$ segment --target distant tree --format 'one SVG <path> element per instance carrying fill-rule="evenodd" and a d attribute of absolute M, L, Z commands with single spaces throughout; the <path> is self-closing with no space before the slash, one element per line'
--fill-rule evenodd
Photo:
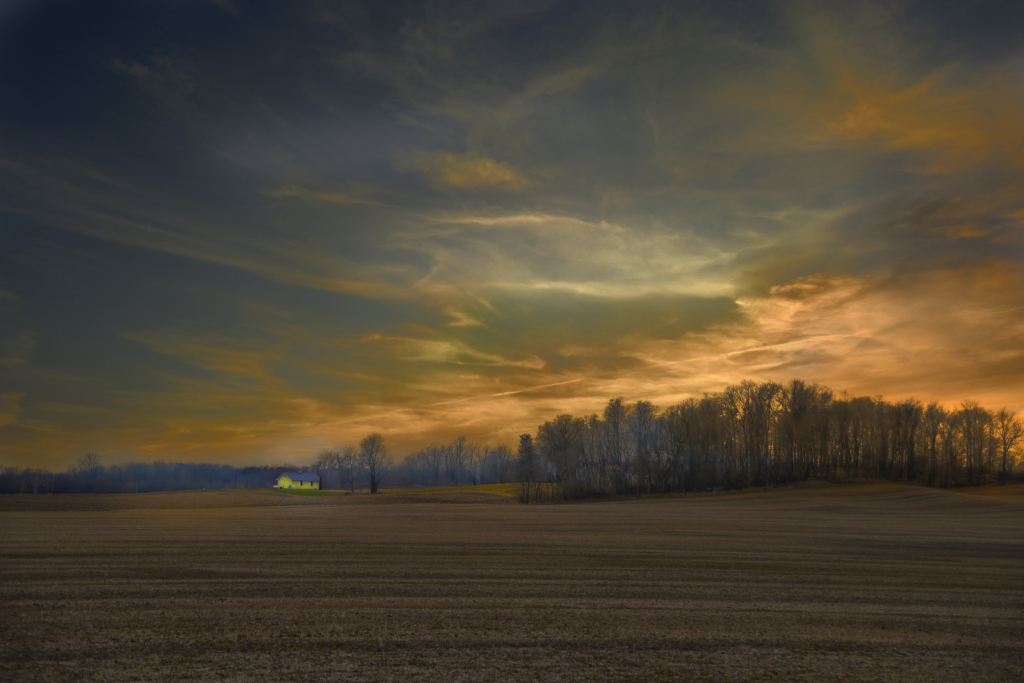
<path fill-rule="evenodd" d="M 538 459 L 543 463 L 544 471 L 558 483 L 558 492 L 566 499 L 583 497 L 588 491 L 585 480 L 586 464 L 585 442 L 583 436 L 586 426 L 585 420 L 566 414 L 557 416 L 553 421 L 546 422 L 539 428 L 536 442 Z"/>
<path fill-rule="evenodd" d="M 100 465 L 99 455 L 93 453 L 86 453 L 78 458 L 77 463 L 77 470 L 84 472 L 91 471 Z"/>
<path fill-rule="evenodd" d="M 51 482 L 51 476 L 50 472 L 40 469 L 26 470 L 27 477 L 25 479 L 25 488 L 31 488 L 31 493 L 36 494 L 41 492 L 52 493 Z"/>
<path fill-rule="evenodd" d="M 341 478 L 341 482 L 343 486 L 347 485 L 350 491 L 354 493 L 354 485 L 359 476 L 361 468 L 359 454 L 354 446 L 346 446 L 340 450 L 338 462 Z"/>
<path fill-rule="evenodd" d="M 603 443 L 604 449 L 603 463 L 605 468 L 611 476 L 613 493 L 623 492 L 625 488 L 626 471 L 625 452 L 627 438 L 626 434 L 628 410 L 622 397 L 617 397 L 610 400 L 603 413 L 604 437 Z"/>
<path fill-rule="evenodd" d="M 466 466 L 465 470 L 468 481 L 473 485 L 481 484 L 482 468 L 487 448 L 471 442 L 467 447 Z"/>
<path fill-rule="evenodd" d="M 912 399 L 900 403 L 894 406 L 893 414 L 895 419 L 894 426 L 894 452 L 897 457 L 898 471 L 904 472 L 907 479 L 913 482 L 917 477 L 916 449 L 917 431 L 923 414 L 921 404 Z"/>
<path fill-rule="evenodd" d="M 1024 437 L 1024 426 L 1019 417 L 1008 412 L 1005 407 L 995 415 L 995 433 L 1001 457 L 1000 479 L 1004 482 L 1008 475 L 1007 464 L 1009 454 Z"/>
<path fill-rule="evenodd" d="M 75 465 L 70 470 L 74 476 L 77 489 L 81 492 L 90 492 L 95 493 L 104 492 L 103 469 L 98 455 L 94 453 L 86 453 L 78 458 Z"/>
<path fill-rule="evenodd" d="M 311 467 L 321 478 L 321 488 L 325 489 L 329 487 L 328 481 L 329 475 L 333 472 L 336 478 L 340 479 L 340 475 L 338 472 L 338 461 L 340 454 L 337 450 L 324 449 L 318 452 L 316 458 L 313 462 Z"/>
<path fill-rule="evenodd" d="M 518 478 L 521 483 L 521 492 L 520 497 L 522 502 L 528 504 L 530 501 L 532 486 L 536 478 L 536 463 L 535 452 L 532 435 L 528 434 L 521 434 L 517 454 L 518 474 Z"/>
<path fill-rule="evenodd" d="M 487 473 L 489 477 L 497 483 L 505 483 L 509 481 L 513 478 L 513 474 L 515 460 L 511 451 L 507 446 L 501 445 L 491 450 L 487 457 Z"/>
<path fill-rule="evenodd" d="M 440 483 L 442 469 L 445 457 L 445 453 L 446 447 L 436 444 L 432 444 L 423 451 L 424 460 L 429 476 L 429 483 L 436 485 Z"/>
<path fill-rule="evenodd" d="M 636 402 L 629 414 L 627 421 L 630 439 L 629 445 L 634 465 L 637 493 L 647 493 L 653 490 L 653 470 L 652 447 L 655 434 L 657 410 L 651 402 L 642 400 Z"/>
<path fill-rule="evenodd" d="M 971 400 L 966 400 L 961 403 L 961 408 L 957 413 L 957 422 L 967 470 L 967 484 L 975 484 L 983 463 L 984 452 L 988 439 L 988 428 L 992 420 L 992 415 L 975 401 Z"/>
<path fill-rule="evenodd" d="M 465 472 L 468 458 L 470 457 L 470 446 L 465 436 L 459 436 L 444 448 L 444 463 L 445 471 L 448 481 L 457 486 L 460 482 L 461 476 Z"/>
<path fill-rule="evenodd" d="M 311 467 L 318 472 L 324 482 L 323 486 L 327 488 L 325 473 L 332 473 L 331 479 L 337 482 L 338 488 L 348 488 L 354 493 L 354 485 L 361 470 L 360 459 L 355 448 L 350 445 L 340 448 L 320 450 Z"/>
<path fill-rule="evenodd" d="M 948 413 L 934 401 L 928 405 L 923 414 L 923 429 L 925 441 L 924 445 L 927 451 L 927 472 L 926 481 L 927 485 L 934 485 L 938 475 L 939 457 L 939 440 L 944 431 L 944 427 L 948 421 Z"/>
<path fill-rule="evenodd" d="M 381 475 L 388 466 L 390 462 L 389 452 L 382 435 L 376 432 L 362 439 L 360 443 L 359 459 L 368 474 L 371 494 L 377 493 L 379 487 Z"/>

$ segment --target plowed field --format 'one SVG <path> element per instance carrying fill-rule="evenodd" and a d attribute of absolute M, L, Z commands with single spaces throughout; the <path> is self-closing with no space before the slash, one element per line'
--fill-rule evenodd
<path fill-rule="evenodd" d="M 802 680 L 813 681 L 1024 681 L 1024 495 L 982 496 L 893 485 L 865 485 L 824 489 L 571 505 L 521 506 L 484 498 L 453 506 L 459 496 L 394 496 L 390 504 L 365 504 L 358 496 L 306 499 L 280 496 L 224 498 L 222 492 L 138 495 L 136 504 L 110 502 L 111 496 L 70 497 L 59 506 L 0 501 L 0 680 L 9 681 L 253 681 L 518 681 Z"/>

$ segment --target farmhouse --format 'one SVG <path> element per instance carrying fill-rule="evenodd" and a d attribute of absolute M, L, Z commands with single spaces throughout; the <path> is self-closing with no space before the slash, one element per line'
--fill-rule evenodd
<path fill-rule="evenodd" d="M 321 478 L 315 474 L 307 473 L 301 473 L 287 472 L 281 474 L 277 479 L 277 483 L 274 488 L 290 488 L 313 489 L 320 489 Z"/>

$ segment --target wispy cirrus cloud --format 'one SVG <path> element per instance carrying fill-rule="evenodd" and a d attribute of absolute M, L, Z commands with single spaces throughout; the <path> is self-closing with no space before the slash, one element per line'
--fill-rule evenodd
<path fill-rule="evenodd" d="M 15 424 L 20 410 L 19 400 L 24 397 L 24 393 L 5 393 L 0 396 L 0 426 L 6 426 Z"/>
<path fill-rule="evenodd" d="M 264 348 L 244 348 L 254 346 L 253 342 L 220 337 L 188 337 L 176 331 L 151 331 L 146 333 L 123 333 L 122 338 L 141 343 L 160 353 L 177 357 L 203 368 L 223 373 L 262 380 L 271 379 L 271 374 L 267 367 L 267 361 L 280 360 L 282 356 L 280 349 Z"/>
<path fill-rule="evenodd" d="M 665 401 L 677 396 L 668 387 L 723 386 L 745 377 L 779 381 L 810 377 L 839 391 L 871 395 L 873 387 L 885 383 L 888 395 L 951 403 L 968 397 L 994 404 L 1010 403 L 1012 410 L 1021 410 L 1020 397 L 1004 389 L 1024 379 L 1024 316 L 1020 269 L 995 265 L 988 268 L 931 271 L 910 276 L 813 276 L 774 286 L 766 296 L 739 301 L 743 312 L 740 321 L 673 340 L 649 342 L 639 356 L 664 376 Z"/>
<path fill-rule="evenodd" d="M 466 189 L 485 186 L 508 190 L 519 190 L 529 185 L 529 181 L 506 163 L 489 158 L 470 155 L 460 155 L 442 152 L 431 154 L 423 151 L 412 155 L 398 164 L 400 170 L 415 171 L 425 174 L 433 184 L 443 187 L 448 186 Z"/>
<path fill-rule="evenodd" d="M 317 200 L 338 204 L 361 204 L 375 206 L 384 206 L 386 205 L 376 201 L 334 192 L 315 191 L 293 185 L 287 185 L 265 190 L 266 194 L 273 197 L 292 197 Z"/>

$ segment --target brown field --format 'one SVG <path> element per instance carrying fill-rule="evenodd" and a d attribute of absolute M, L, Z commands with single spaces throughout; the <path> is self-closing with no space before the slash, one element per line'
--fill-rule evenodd
<path fill-rule="evenodd" d="M 405 492 L 401 499 L 392 495 L 371 495 L 367 493 L 346 494 L 336 491 L 277 492 L 270 489 L 245 490 L 229 489 L 184 491 L 143 494 L 79 494 L 57 495 L 0 495 L 0 513 L 20 511 L 71 512 L 87 512 L 125 510 L 189 510 L 196 511 L 219 508 L 301 506 L 375 505 L 451 503 L 513 504 L 519 502 L 509 496 L 486 492 L 473 492 L 467 486 L 460 489 L 441 489 L 418 492 Z"/>
<path fill-rule="evenodd" d="M 745 680 L 868 681 L 1024 681 L 1024 495 L 974 495 L 895 485 L 864 485 L 745 494 L 571 505 L 521 506 L 493 494 L 452 492 L 395 496 L 287 496 L 267 492 L 221 491 L 115 496 L 5 496 L 0 505 L 0 681 L 268 680 L 576 681 Z"/>

